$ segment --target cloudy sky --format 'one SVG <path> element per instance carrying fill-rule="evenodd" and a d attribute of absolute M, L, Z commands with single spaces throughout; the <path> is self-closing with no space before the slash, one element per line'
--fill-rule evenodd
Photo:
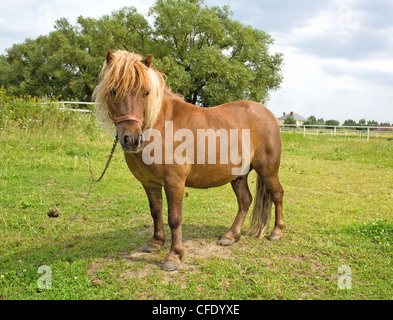
<path fill-rule="evenodd" d="M 341 122 L 349 118 L 357 121 L 362 119 L 393 123 L 393 1 L 389 0 L 224 0 L 204 0 L 208 6 L 229 4 L 236 20 L 269 33 L 275 40 L 275 44 L 271 51 L 284 53 L 284 80 L 280 89 L 272 94 L 267 106 L 277 116 L 293 111 L 306 117 L 314 115 L 318 118 L 335 119 Z M 11 47 L 13 43 L 21 43 L 26 38 L 35 38 L 41 34 L 47 34 L 52 31 L 55 20 L 64 16 L 74 23 L 79 15 L 97 18 L 125 6 L 135 6 L 140 14 L 146 14 L 154 0 L 113 0 L 109 1 L 91 0 L 54 0 L 50 1 L 26 0 L 0 0 L 0 54 L 4 54 L 6 48 Z"/>

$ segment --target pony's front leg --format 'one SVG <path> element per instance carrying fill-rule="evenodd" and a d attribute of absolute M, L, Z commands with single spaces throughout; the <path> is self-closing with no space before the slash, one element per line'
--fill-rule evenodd
<path fill-rule="evenodd" d="M 154 232 L 153 236 L 147 243 L 143 248 L 143 251 L 149 253 L 160 250 L 164 245 L 166 241 L 165 231 L 164 229 L 162 211 L 163 211 L 162 200 L 162 187 L 154 188 L 148 187 L 144 187 L 149 200 L 149 204 L 152 217 L 154 221 Z"/>
<path fill-rule="evenodd" d="M 170 251 L 166 256 L 163 263 L 162 268 L 165 271 L 175 271 L 179 267 L 184 255 L 184 248 L 182 240 L 181 224 L 182 220 L 182 210 L 184 190 L 184 182 L 176 181 L 175 183 L 165 184 L 164 187 L 168 204 L 168 223 L 171 229 L 172 241 Z"/>

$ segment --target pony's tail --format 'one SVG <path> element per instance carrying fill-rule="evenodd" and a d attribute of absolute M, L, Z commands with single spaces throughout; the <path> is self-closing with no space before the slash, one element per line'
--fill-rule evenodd
<path fill-rule="evenodd" d="M 258 175 L 256 185 L 256 192 L 253 209 L 251 215 L 251 224 L 247 233 L 249 235 L 256 237 L 260 239 L 266 235 L 267 233 L 271 217 L 272 209 L 272 201 L 264 183 L 262 179 Z"/>

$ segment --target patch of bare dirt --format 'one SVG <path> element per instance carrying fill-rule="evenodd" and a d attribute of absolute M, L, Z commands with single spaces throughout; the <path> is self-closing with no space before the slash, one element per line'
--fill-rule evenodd
<path fill-rule="evenodd" d="M 201 259 L 209 259 L 215 257 L 225 259 L 232 259 L 232 249 L 229 245 L 229 247 L 220 246 L 215 242 L 203 240 L 188 240 L 184 242 L 185 254 L 186 259 L 192 259 L 190 260 Z"/>
<path fill-rule="evenodd" d="M 160 274 L 163 278 L 162 282 L 165 284 L 173 282 L 184 283 L 188 273 L 199 273 L 200 269 L 197 260 L 208 260 L 213 258 L 228 259 L 232 259 L 232 248 L 220 246 L 214 241 L 200 240 L 185 240 L 184 244 L 185 252 L 185 258 L 178 270 L 169 273 L 161 270 L 160 267 L 164 255 L 161 253 L 154 253 L 134 252 L 122 255 L 121 258 L 127 260 L 126 263 L 130 268 L 126 271 L 121 273 L 120 278 L 137 279 L 142 279 L 154 274 Z M 107 262 L 113 259 L 108 257 L 93 263 L 88 270 L 88 275 L 94 285 L 100 285 L 101 281 L 97 277 L 97 273 L 105 268 L 109 268 Z M 163 251 L 169 250 L 169 245 L 167 244 Z M 136 265 L 143 262 L 143 267 Z"/>

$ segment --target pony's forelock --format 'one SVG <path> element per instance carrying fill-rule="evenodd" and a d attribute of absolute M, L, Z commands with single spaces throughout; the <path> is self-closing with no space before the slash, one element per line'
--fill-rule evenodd
<path fill-rule="evenodd" d="M 142 58 L 140 55 L 126 51 L 120 50 L 113 53 L 113 57 L 109 64 L 105 60 L 99 78 L 99 83 L 93 93 L 93 98 L 96 105 L 96 114 L 97 118 L 110 132 L 114 132 L 115 127 L 109 111 L 108 100 L 109 95 L 113 95 L 117 101 L 121 101 L 127 95 L 131 93 L 138 94 L 142 91 L 149 91 L 146 101 L 144 116 L 143 130 L 152 128 L 156 122 L 162 106 L 162 98 L 165 85 L 165 81 L 163 76 L 160 72 L 148 67 L 141 62 Z"/>

